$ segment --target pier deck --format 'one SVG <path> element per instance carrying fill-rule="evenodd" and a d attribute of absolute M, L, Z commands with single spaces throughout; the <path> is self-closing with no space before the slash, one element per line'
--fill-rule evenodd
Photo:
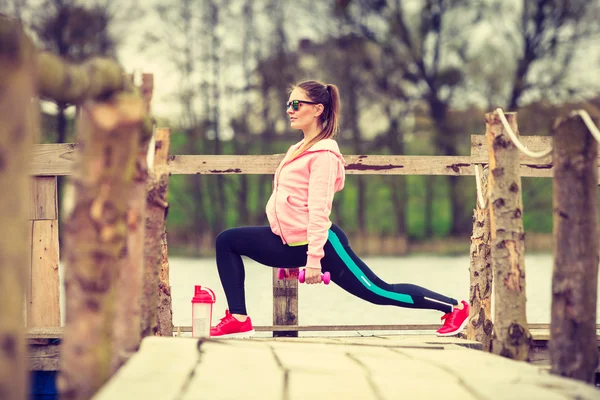
<path fill-rule="evenodd" d="M 395 335 L 391 336 L 307 338 L 262 338 L 246 340 L 202 340 L 178 337 L 172 338 L 150 337 L 144 340 L 141 348 L 97 395 L 95 400 L 135 399 L 139 398 L 150 399 L 212 400 L 229 399 L 293 400 L 298 399 L 346 399 L 377 400 L 402 398 L 419 399 L 530 399 L 550 400 L 555 399 L 600 399 L 600 390 L 580 382 L 551 375 L 546 369 L 526 363 L 513 361 L 478 350 L 480 343 L 454 338 L 441 338 L 431 335 Z"/>

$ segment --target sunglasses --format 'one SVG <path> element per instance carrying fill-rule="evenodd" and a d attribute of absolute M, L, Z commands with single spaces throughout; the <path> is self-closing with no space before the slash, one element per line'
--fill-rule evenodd
<path fill-rule="evenodd" d="M 293 100 L 291 101 L 286 103 L 286 111 L 291 106 L 294 111 L 298 111 L 301 103 L 308 104 L 320 104 L 314 102 L 299 100 Z"/>

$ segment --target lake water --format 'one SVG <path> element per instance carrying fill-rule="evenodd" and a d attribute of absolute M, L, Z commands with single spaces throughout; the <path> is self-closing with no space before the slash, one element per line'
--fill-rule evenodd
<path fill-rule="evenodd" d="M 399 324 L 440 324 L 441 313 L 437 311 L 408 309 L 398 307 L 374 305 L 353 296 L 332 283 L 328 285 L 299 285 L 299 325 L 376 325 Z M 362 260 L 382 279 L 391 283 L 414 283 L 454 298 L 469 300 L 469 257 L 427 256 L 409 256 L 405 257 L 379 258 L 366 257 Z M 219 279 L 214 258 L 187 258 L 171 257 L 170 262 L 170 281 L 172 289 L 173 322 L 175 326 L 191 326 L 191 302 L 194 292 L 194 285 L 202 285 L 210 288 L 215 292 L 217 300 L 213 310 L 213 326 L 224 314 L 227 304 Z M 529 323 L 549 323 L 551 312 L 551 282 L 552 254 L 531 254 L 525 258 L 526 276 L 527 318 Z M 244 257 L 246 272 L 246 296 L 247 310 L 255 325 L 272 325 L 272 269 Z M 301 333 L 301 335 L 323 335 L 323 332 L 311 333 Z M 597 322 L 600 322 L 600 309 L 597 309 Z M 61 292 L 61 304 L 64 298 Z"/>
<path fill-rule="evenodd" d="M 351 295 L 332 283 L 328 285 L 299 285 L 299 325 L 339 325 L 432 324 L 440 323 L 441 312 L 436 311 L 407 309 L 398 307 L 374 305 Z M 425 256 L 409 256 L 398 258 L 363 258 L 367 265 L 380 277 L 389 283 L 413 283 L 455 298 L 469 300 L 469 257 Z M 173 309 L 173 321 L 175 326 L 191 326 L 191 301 L 195 285 L 207 286 L 215 292 L 217 299 L 213 313 L 213 324 L 217 323 L 227 306 L 216 268 L 215 259 L 199 259 L 171 258 L 170 262 Z M 525 261 L 526 273 L 527 317 L 529 323 L 549 323 L 551 312 L 551 292 L 552 254 L 533 254 L 527 256 Z M 255 325 L 272 325 L 272 269 L 245 258 L 246 272 L 246 296 L 247 310 Z M 596 313 L 600 317 L 600 308 Z"/>

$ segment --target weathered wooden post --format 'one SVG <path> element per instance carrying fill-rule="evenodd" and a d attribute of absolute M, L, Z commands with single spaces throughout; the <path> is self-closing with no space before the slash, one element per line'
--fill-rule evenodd
<path fill-rule="evenodd" d="M 523 210 L 520 171 L 519 151 L 513 143 L 505 130 L 497 112 L 492 112 L 485 115 L 490 171 L 488 189 L 490 193 L 489 201 L 492 267 L 494 287 L 494 331 L 492 341 L 492 352 L 515 360 L 528 360 L 531 341 L 531 336 L 528 330 L 526 314 L 525 270 L 524 257 L 525 249 L 524 240 L 525 236 L 522 218 Z M 506 117 L 513 132 L 518 135 L 516 113 L 506 113 Z"/>
<path fill-rule="evenodd" d="M 147 161 L 148 146 L 151 138 L 152 128 L 141 130 L 136 158 L 132 189 L 129 193 L 127 216 L 127 227 L 128 231 L 127 256 L 118 279 L 116 296 L 119 306 L 116 310 L 114 329 L 114 348 L 112 369 L 114 373 L 138 350 L 142 335 L 142 304 L 147 300 L 143 297 L 144 289 L 144 255 L 147 185 L 148 174 Z M 153 83 L 151 77 L 145 74 L 145 84 L 142 84 L 140 101 L 143 107 L 144 115 L 149 114 Z"/>
<path fill-rule="evenodd" d="M 66 298 L 66 323 L 61 360 L 61 373 L 58 384 L 63 399 L 89 399 L 111 376 L 111 356 L 113 352 L 113 324 L 116 308 L 123 305 L 116 303 L 116 283 L 127 256 L 127 232 L 128 228 L 127 209 L 134 173 L 144 110 L 141 98 L 128 94 L 114 96 L 108 103 L 88 103 L 84 105 L 78 131 L 80 149 L 72 177 L 75 193 L 74 207 L 66 216 L 65 232 L 66 266 L 65 276 Z"/>
<path fill-rule="evenodd" d="M 554 205 L 554 235 L 553 252 L 554 264 L 552 284 L 552 307 L 549 348 L 551 361 L 552 373 L 593 383 L 595 370 L 598 364 L 598 354 L 596 334 L 596 314 L 598 263 L 597 197 L 598 167 L 598 144 L 579 116 L 573 115 L 557 121 L 553 129 L 554 137 L 553 159 L 554 169 L 553 201 Z"/>
<path fill-rule="evenodd" d="M 477 200 L 473 218 L 473 232 L 471 237 L 470 256 L 470 321 L 467 327 L 467 339 L 480 342 L 484 351 L 491 351 L 491 344 L 493 327 L 491 311 L 492 289 L 493 278 L 491 262 L 489 201 L 483 205 Z M 481 194 L 484 200 L 488 198 L 488 174 L 489 170 L 486 166 L 481 177 Z"/>
<path fill-rule="evenodd" d="M 298 280 L 294 279 L 282 280 L 278 279 L 277 268 L 273 268 L 273 325 L 298 325 Z M 298 337 L 298 331 L 281 331 L 272 333 L 274 337 L 286 336 L 287 337 Z"/>
<path fill-rule="evenodd" d="M 31 176 L 29 221 L 26 222 L 29 235 L 29 252 L 31 259 L 27 266 L 28 274 L 26 286 L 27 313 L 27 328 L 39 328 L 60 327 L 61 321 L 59 298 L 59 252 L 58 219 L 57 176 Z"/>
<path fill-rule="evenodd" d="M 170 129 L 158 128 L 155 134 L 155 153 L 152 168 L 149 168 L 146 221 L 146 230 L 144 252 L 144 301 L 142 305 L 142 336 L 158 334 L 162 336 L 173 336 L 172 312 L 169 279 L 169 269 L 166 251 L 166 234 L 165 223 L 168 206 L 167 199 L 169 176 L 167 165 L 170 143 Z"/>
<path fill-rule="evenodd" d="M 171 290 L 169 278 L 169 272 L 168 251 L 166 230 L 164 231 L 161 240 L 161 249 L 159 280 L 159 286 L 157 318 L 158 327 L 157 328 L 157 335 L 164 336 L 173 336 L 172 303 Z"/>
<path fill-rule="evenodd" d="M 38 121 L 37 110 L 31 105 L 35 94 L 35 65 L 33 47 L 17 21 L 0 14 L 0 186 L 4 192 L 0 197 L 0 220 L 2 224 L 3 233 L 0 237 L 0 398 L 7 399 L 23 400 L 28 397 L 26 345 L 23 333 L 24 325 L 23 310 L 25 275 L 28 256 L 27 212 L 29 185 L 28 162 Z"/>

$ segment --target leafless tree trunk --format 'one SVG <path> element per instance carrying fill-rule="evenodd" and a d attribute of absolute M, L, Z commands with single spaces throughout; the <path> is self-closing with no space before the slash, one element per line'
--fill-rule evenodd
<path fill-rule="evenodd" d="M 495 301 L 494 324 L 494 332 L 492 342 L 492 352 L 516 360 L 528 360 L 531 343 L 531 336 L 528 330 L 526 314 L 525 268 L 524 259 L 525 252 L 522 214 L 523 212 L 519 157 L 520 153 L 505 131 L 496 112 L 486 114 L 486 134 L 488 141 L 489 167 L 490 168 L 489 185 L 490 196 L 489 201 L 492 264 L 494 279 L 494 297 Z M 518 132 L 515 113 L 507 113 L 506 117 L 513 131 Z"/>
<path fill-rule="evenodd" d="M 0 237 L 0 252 L 2 259 L 0 268 L 0 398 L 22 400 L 28 398 L 27 357 L 26 347 L 23 331 L 23 302 L 25 291 L 25 266 L 28 261 L 28 237 L 26 224 L 29 186 L 28 162 L 35 133 L 38 129 L 39 119 L 36 108 L 30 103 L 36 94 L 34 50 L 31 42 L 25 35 L 18 21 L 0 15 L 0 88 L 0 149 L 0 186 L 8 190 L 0 197 L 0 220 L 6 233 Z"/>
<path fill-rule="evenodd" d="M 558 122 L 554 129 L 554 253 L 554 265 L 552 285 L 552 306 L 550 350 L 552 373 L 584 381 L 593 384 L 595 371 L 598 364 L 598 350 L 596 336 L 596 313 L 598 266 L 597 183 L 598 179 L 597 167 L 598 145 L 579 116 L 575 115 Z"/>

